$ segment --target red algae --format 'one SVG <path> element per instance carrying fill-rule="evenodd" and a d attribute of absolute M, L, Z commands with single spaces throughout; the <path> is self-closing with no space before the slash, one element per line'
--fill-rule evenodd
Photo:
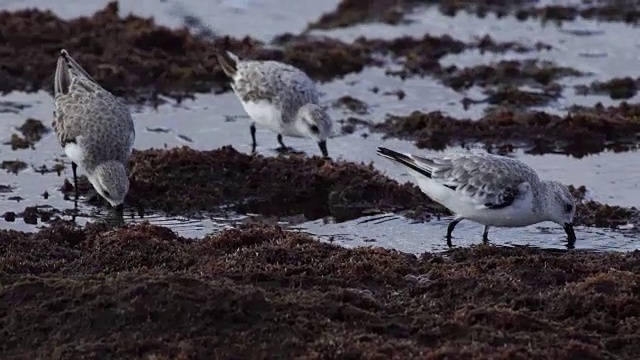
<path fill-rule="evenodd" d="M 369 22 L 381 22 L 392 25 L 408 22 L 405 17 L 418 7 L 423 6 L 436 6 L 444 15 L 454 16 L 461 11 L 474 14 L 483 18 L 490 12 L 499 18 L 507 16 L 515 16 L 518 20 L 522 21 L 532 18 L 538 18 L 542 21 L 553 21 L 558 22 L 575 20 L 581 17 L 587 19 L 624 22 L 635 24 L 640 20 L 640 10 L 631 4 L 617 0 L 583 0 L 582 4 L 560 5 L 540 5 L 530 0 L 453 1 L 447 0 L 371 0 L 364 2 L 357 0 L 342 0 L 335 10 L 322 15 L 317 21 L 309 24 L 308 29 L 329 29 L 346 27 Z"/>
<path fill-rule="evenodd" d="M 374 130 L 382 132 L 388 136 L 414 140 L 419 148 L 443 149 L 447 146 L 465 143 L 481 142 L 489 145 L 523 147 L 530 153 L 538 154 L 553 153 L 564 153 L 579 157 L 608 150 L 621 151 L 631 150 L 637 148 L 640 127 L 639 106 L 623 103 L 616 107 L 605 107 L 600 105 L 590 108 L 575 108 L 566 116 L 551 115 L 543 112 L 535 111 L 524 113 L 508 110 L 491 112 L 479 120 L 455 119 L 438 112 L 424 113 L 416 111 L 407 116 L 390 116 L 384 123 L 373 125 Z"/>
<path fill-rule="evenodd" d="M 456 250 L 440 255 L 426 253 L 420 257 L 380 248 L 347 249 L 318 242 L 302 234 L 287 232 L 277 227 L 255 225 L 228 230 L 197 242 L 181 238 L 166 229 L 144 224 L 115 229 L 94 225 L 81 229 L 60 222 L 35 234 L 0 230 L 0 321 L 3 325 L 0 352 L 3 358 L 70 358 L 93 357 L 142 358 L 340 358 L 344 357 L 417 359 L 453 357 L 475 359 L 511 358 L 542 359 L 636 359 L 640 353 L 634 334 L 640 330 L 640 324 L 634 315 L 640 308 L 637 297 L 640 263 L 637 253 L 549 252 L 535 249 L 482 246 Z"/>

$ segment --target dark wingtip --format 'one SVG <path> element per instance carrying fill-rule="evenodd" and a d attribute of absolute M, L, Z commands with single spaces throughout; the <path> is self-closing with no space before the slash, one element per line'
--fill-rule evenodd
<path fill-rule="evenodd" d="M 71 80 L 68 68 L 69 63 L 70 63 L 67 51 L 65 49 L 61 49 L 59 58 L 58 56 L 54 77 L 54 93 L 57 97 L 58 94 L 68 94 L 71 82 Z"/>
<path fill-rule="evenodd" d="M 403 154 L 389 149 L 384 147 L 378 147 L 377 152 L 378 155 L 389 158 L 394 160 L 401 159 L 405 159 L 409 158 L 407 156 Z"/>
<path fill-rule="evenodd" d="M 227 76 L 232 77 L 234 76 L 237 70 L 237 65 L 236 61 L 232 58 L 226 50 L 215 49 L 216 56 L 221 67 L 223 71 Z"/>
<path fill-rule="evenodd" d="M 412 170 L 427 177 L 431 178 L 431 170 L 427 168 L 417 165 L 413 158 L 409 155 L 405 154 L 386 148 L 382 147 L 378 147 L 377 154 L 383 157 L 408 167 Z"/>

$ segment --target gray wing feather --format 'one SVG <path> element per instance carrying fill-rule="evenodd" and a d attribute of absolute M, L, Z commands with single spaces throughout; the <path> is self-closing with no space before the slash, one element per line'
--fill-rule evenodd
<path fill-rule="evenodd" d="M 128 157 L 128 146 L 135 134 L 133 120 L 127 106 L 118 98 L 103 88 L 92 78 L 69 56 L 65 58 L 61 56 L 58 61 L 54 80 L 55 100 L 54 122 L 53 126 L 59 142 L 63 147 L 70 142 L 75 142 L 78 137 L 82 136 L 88 140 L 85 145 L 92 147 L 97 161 L 101 158 L 124 159 Z"/>
<path fill-rule="evenodd" d="M 526 182 L 532 185 L 540 180 L 535 171 L 524 163 L 510 158 L 488 154 L 462 154 L 437 158 L 425 158 L 413 155 L 413 158 L 432 170 L 432 179 L 472 199 L 489 207 L 501 207 L 509 205 L 516 198 L 521 195 L 520 192 Z"/>
<path fill-rule="evenodd" d="M 308 103 L 318 104 L 319 100 L 319 94 L 315 84 L 304 72 L 294 66 L 274 61 L 243 61 L 238 64 L 238 72 L 233 85 L 234 90 L 243 101 L 253 101 L 266 100 L 281 108 L 284 122 L 288 122 L 294 119 L 300 107 Z"/>

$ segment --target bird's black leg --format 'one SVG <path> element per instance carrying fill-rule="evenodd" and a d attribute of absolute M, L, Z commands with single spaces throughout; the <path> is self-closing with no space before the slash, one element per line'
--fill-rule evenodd
<path fill-rule="evenodd" d="M 283 141 L 283 137 L 282 134 L 278 134 L 277 136 L 277 140 L 280 146 L 276 150 L 278 153 L 285 154 L 292 152 L 293 152 L 293 149 L 286 146 Z"/>
<path fill-rule="evenodd" d="M 452 247 L 451 238 L 452 232 L 457 224 L 462 220 L 460 217 L 459 219 L 455 219 L 448 225 L 447 232 L 447 237 L 446 235 L 447 241 L 447 245 L 450 247 Z"/>
<path fill-rule="evenodd" d="M 117 217 L 122 218 L 124 215 L 124 204 L 121 204 L 115 207 L 115 213 Z"/>
<path fill-rule="evenodd" d="M 71 162 L 73 175 L 74 181 L 75 199 L 77 200 L 79 197 L 79 193 L 77 175 L 77 165 L 75 162 Z"/>
<path fill-rule="evenodd" d="M 74 208 L 71 217 L 71 221 L 75 223 L 76 221 L 77 216 L 79 211 L 78 208 L 78 201 L 76 198 L 74 201 Z"/>
<path fill-rule="evenodd" d="M 253 122 L 250 126 L 250 131 L 252 139 L 252 152 L 255 152 L 256 150 L 257 145 L 256 136 L 256 128 L 254 123 Z"/>
<path fill-rule="evenodd" d="M 489 241 L 488 236 L 489 226 L 487 225 L 485 225 L 483 233 L 483 242 L 487 243 Z"/>
<path fill-rule="evenodd" d="M 280 134 L 277 135 L 277 140 L 283 150 L 287 149 L 288 148 L 284 145 L 282 135 Z"/>

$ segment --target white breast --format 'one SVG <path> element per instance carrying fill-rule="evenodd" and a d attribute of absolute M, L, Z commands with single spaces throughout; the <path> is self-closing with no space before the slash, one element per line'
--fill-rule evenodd
<path fill-rule="evenodd" d="M 501 209 L 489 209 L 484 206 L 484 202 L 479 199 L 473 199 L 444 186 L 439 182 L 410 171 L 416 176 L 418 184 L 421 190 L 433 200 L 443 205 L 460 217 L 475 221 L 481 224 L 500 227 L 517 227 L 530 225 L 542 221 L 540 215 L 533 212 L 533 195 L 527 182 L 521 186 L 522 196 L 515 200 L 511 205 Z"/>
<path fill-rule="evenodd" d="M 293 121 L 289 124 L 284 123 L 282 116 L 282 112 L 275 106 L 269 102 L 260 100 L 262 101 L 254 101 L 242 102 L 243 108 L 255 123 L 268 128 L 277 133 L 289 136 L 301 136 L 295 127 Z"/>
<path fill-rule="evenodd" d="M 67 143 L 64 148 L 64 152 L 71 161 L 79 165 L 83 163 L 85 156 L 85 152 L 81 144 L 81 136 L 76 138 L 76 143 Z"/>
<path fill-rule="evenodd" d="M 266 101 L 243 101 L 242 103 L 243 107 L 252 120 L 258 124 L 268 127 L 275 131 L 279 131 L 281 127 L 282 115 L 278 109 L 270 103 Z"/>

